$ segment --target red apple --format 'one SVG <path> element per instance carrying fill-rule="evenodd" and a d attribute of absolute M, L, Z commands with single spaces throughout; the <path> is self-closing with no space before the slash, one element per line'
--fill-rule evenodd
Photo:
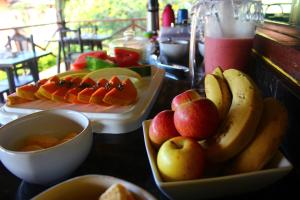
<path fill-rule="evenodd" d="M 204 152 L 200 144 L 194 139 L 180 136 L 172 138 L 163 143 L 158 152 L 157 159 L 157 164 L 160 174 L 164 181 L 175 181 L 188 180 L 192 179 L 201 178 L 203 174 L 205 161 L 204 158 Z"/>
<path fill-rule="evenodd" d="M 160 112 L 155 116 L 151 122 L 149 130 L 149 137 L 155 147 L 159 147 L 162 143 L 171 138 L 180 135 L 176 129 L 174 123 L 174 111 L 170 110 L 165 110 Z"/>
<path fill-rule="evenodd" d="M 176 109 L 174 115 L 174 123 L 177 130 L 182 136 L 189 137 L 199 140 L 205 139 L 209 137 L 214 134 L 214 133 L 218 127 L 219 121 L 219 116 L 217 108 L 211 100 L 204 98 L 198 100 L 192 101 L 184 104 Z"/>
<path fill-rule="evenodd" d="M 179 94 L 172 99 L 171 108 L 175 111 L 177 107 L 183 104 L 191 101 L 196 100 L 201 98 L 200 94 L 194 89 L 189 89 L 191 90 L 187 90 Z"/>

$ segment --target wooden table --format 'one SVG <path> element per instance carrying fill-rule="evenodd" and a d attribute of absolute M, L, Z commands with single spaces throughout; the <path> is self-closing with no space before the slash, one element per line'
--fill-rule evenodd
<path fill-rule="evenodd" d="M 137 184 L 151 193 L 159 199 L 164 200 L 168 198 L 159 190 L 154 181 L 151 171 L 146 152 L 145 147 L 142 127 L 137 130 L 123 134 L 94 134 L 94 141 L 92 149 L 88 157 L 81 165 L 70 177 L 89 174 L 98 174 L 115 176 Z M 258 199 L 274 197 L 278 198 L 287 199 L 295 194 L 294 199 L 298 199 L 300 196 L 299 190 L 300 180 L 300 172 L 295 169 L 287 176 L 276 183 L 256 192 L 239 195 L 221 199 Z M 26 200 L 42 191 L 48 187 L 29 184 L 22 181 L 6 170 L 2 164 L 0 164 L 0 199 L 15 199 Z M 159 111 L 166 109 L 170 109 L 170 104 L 173 97 L 180 92 L 189 89 L 190 83 L 185 80 L 174 80 L 169 78 L 165 78 L 157 100 L 154 105 L 147 119 L 153 118 Z"/>
<path fill-rule="evenodd" d="M 44 51 L 37 51 L 35 57 L 33 53 L 34 52 L 30 52 L 22 51 L 24 52 L 19 52 L 15 55 L 10 57 L 4 58 L 0 58 L 0 70 L 2 70 L 6 72 L 8 81 L 9 88 L 9 92 L 11 93 L 15 92 L 16 86 L 13 73 L 14 66 L 24 63 L 33 61 L 35 58 L 37 59 L 48 55 L 52 53 Z M 34 81 L 38 81 L 39 79 L 39 74 L 37 66 L 33 65 L 30 64 L 29 66 Z"/>

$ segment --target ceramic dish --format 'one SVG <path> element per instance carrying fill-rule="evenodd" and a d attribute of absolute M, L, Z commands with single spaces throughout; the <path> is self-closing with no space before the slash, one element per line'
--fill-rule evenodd
<path fill-rule="evenodd" d="M 19 118 L 5 125 L 0 128 L 0 157 L 1 161 L 6 168 L 15 175 L 29 183 L 42 184 L 47 185 L 67 177 L 80 166 L 80 165 L 86 158 L 90 152 L 93 140 L 92 128 L 90 122 L 86 116 L 79 112 L 68 110 L 59 110 L 57 109 L 38 112 Z M 65 137 L 73 133 L 73 136 L 67 138 Z M 27 150 L 24 149 L 27 144 Z"/>
<path fill-rule="evenodd" d="M 116 183 L 119 183 L 125 186 L 134 196 L 138 200 L 155 200 L 156 198 L 146 191 L 138 186 L 134 184 L 124 180 L 110 176 L 100 175 L 85 175 L 70 179 L 54 186 L 39 194 L 32 199 L 35 200 L 78 200 L 88 199 L 91 200 L 98 200 L 99 196 L 107 189 L 112 185 Z"/>
<path fill-rule="evenodd" d="M 156 99 L 161 87 L 164 78 L 165 72 L 164 70 L 153 66 L 151 69 L 151 76 L 147 77 L 143 77 L 137 89 L 138 91 L 138 100 L 136 104 L 127 106 L 113 107 L 115 106 L 108 107 L 89 104 L 73 104 L 61 103 L 45 100 L 38 100 L 13 106 L 9 106 L 5 105 L 0 108 L 0 123 L 5 124 L 19 117 L 39 111 L 56 108 L 72 110 L 78 111 L 83 113 L 92 121 L 93 132 L 98 133 L 114 133 L 116 134 L 130 132 L 140 127 L 143 120 L 145 120 L 152 107 L 152 106 Z"/>
<path fill-rule="evenodd" d="M 287 174 L 292 168 L 292 167 L 288 160 L 280 154 L 267 168 L 259 171 L 248 173 L 216 177 L 199 179 L 186 181 L 166 182 L 163 181 L 158 171 L 156 163 L 156 150 L 152 147 L 151 142 L 149 139 L 149 132 L 148 132 L 151 121 L 152 120 L 148 120 L 143 122 L 144 139 L 148 157 L 153 175 L 157 186 L 158 186 L 161 191 L 172 199 L 204 199 L 228 196 L 229 195 L 235 195 L 252 191 L 260 189 L 278 180 Z"/>

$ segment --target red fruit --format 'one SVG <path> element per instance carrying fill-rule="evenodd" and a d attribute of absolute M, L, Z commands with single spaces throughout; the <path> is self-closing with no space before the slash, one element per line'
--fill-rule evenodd
<path fill-rule="evenodd" d="M 187 90 L 179 94 L 172 99 L 171 108 L 175 111 L 177 107 L 185 103 L 196 100 L 201 98 L 200 94 L 195 90 L 193 89 L 189 90 Z"/>
<path fill-rule="evenodd" d="M 101 59 L 105 60 L 108 57 L 106 52 L 104 51 L 94 51 L 90 52 L 87 52 L 80 55 L 75 61 L 72 66 L 74 70 L 80 70 L 86 68 L 87 62 L 86 57 L 92 57 Z"/>
<path fill-rule="evenodd" d="M 182 136 L 189 137 L 199 140 L 205 139 L 213 135 L 218 127 L 219 121 L 219 116 L 218 111 L 216 107 L 213 102 L 208 99 L 200 99 L 190 102 L 186 103 L 180 106 L 175 110 L 174 117 L 174 123 L 177 130 Z"/>
<path fill-rule="evenodd" d="M 153 144 L 157 147 L 158 147 L 167 140 L 176 136 L 179 136 L 179 134 L 175 127 L 174 122 L 174 118 L 173 120 L 174 115 L 174 111 L 170 110 L 165 110 L 160 112 L 152 119 L 149 130 L 149 137 Z"/>
<path fill-rule="evenodd" d="M 138 51 L 134 49 L 122 47 L 117 47 L 114 49 L 115 57 L 115 62 L 116 62 L 118 66 L 123 67 L 128 67 L 135 66 L 137 65 L 140 58 L 140 55 Z"/>

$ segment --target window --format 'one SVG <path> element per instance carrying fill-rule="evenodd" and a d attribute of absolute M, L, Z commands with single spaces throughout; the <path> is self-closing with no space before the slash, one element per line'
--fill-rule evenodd
<path fill-rule="evenodd" d="M 299 8 L 300 0 L 262 0 L 265 15 L 265 19 L 268 21 L 272 21 L 289 24 L 295 25 L 299 25 L 300 20 L 299 19 L 299 12 L 300 14 Z"/>

